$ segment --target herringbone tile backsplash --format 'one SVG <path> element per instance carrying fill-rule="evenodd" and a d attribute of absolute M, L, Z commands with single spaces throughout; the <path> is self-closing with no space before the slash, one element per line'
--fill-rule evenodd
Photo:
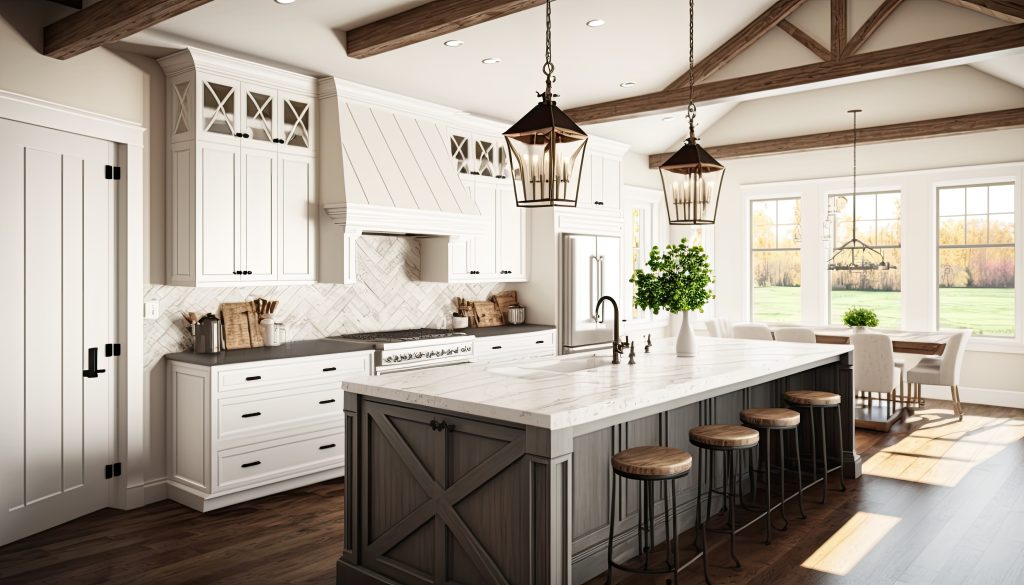
<path fill-rule="evenodd" d="M 164 354 L 190 349 L 191 341 L 185 331 L 180 313 L 190 311 L 200 313 L 217 312 L 221 303 L 263 298 L 281 301 L 274 320 L 286 323 L 292 340 L 312 339 L 347 333 L 441 326 L 443 313 L 452 313 L 454 297 L 482 300 L 505 288 L 503 284 L 444 284 L 419 281 L 420 263 L 420 245 L 417 239 L 385 236 L 365 236 L 359 239 L 359 260 L 358 283 L 353 285 L 264 286 L 260 287 L 197 288 L 151 285 L 146 292 L 145 300 L 159 300 L 162 312 L 158 319 L 144 321 L 147 370 L 157 363 Z"/>

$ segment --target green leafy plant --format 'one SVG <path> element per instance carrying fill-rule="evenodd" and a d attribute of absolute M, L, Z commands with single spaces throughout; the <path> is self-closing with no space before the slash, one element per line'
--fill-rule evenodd
<path fill-rule="evenodd" d="M 684 237 L 678 245 L 668 245 L 663 252 L 657 245 L 652 248 L 647 264 L 649 271 L 635 270 L 629 281 L 635 285 L 634 306 L 641 309 L 650 309 L 657 315 L 662 309 L 674 313 L 689 311 L 703 311 L 703 307 L 715 296 L 709 288 L 714 281 L 708 257 L 701 245 L 687 245 L 687 241 Z"/>
<path fill-rule="evenodd" d="M 879 322 L 877 314 L 874 310 L 861 307 L 850 307 L 844 314 L 842 319 L 844 324 L 851 327 L 874 327 L 878 326 Z"/>

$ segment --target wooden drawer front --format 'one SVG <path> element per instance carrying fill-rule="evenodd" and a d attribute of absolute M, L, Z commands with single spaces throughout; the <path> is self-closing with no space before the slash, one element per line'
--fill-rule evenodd
<path fill-rule="evenodd" d="M 324 359 L 310 360 L 282 360 L 280 365 L 261 364 L 246 368 L 234 369 L 220 372 L 218 380 L 220 391 L 232 391 L 244 388 L 256 388 L 299 381 L 307 382 L 336 382 L 340 384 L 343 377 L 351 377 L 361 375 L 368 375 L 372 373 L 372 354 L 353 356 L 333 356 Z"/>
<path fill-rule="evenodd" d="M 476 359 L 490 360 L 497 359 L 503 359 L 507 357 L 538 356 L 544 355 L 549 356 L 555 355 L 554 331 L 544 331 L 530 334 L 521 334 L 498 336 L 476 340 L 474 346 L 474 355 Z"/>
<path fill-rule="evenodd" d="M 307 435 L 290 441 L 262 447 L 257 445 L 220 452 L 217 457 L 218 473 L 218 488 L 227 488 L 237 485 L 275 479 L 283 479 L 304 474 L 310 468 L 344 463 L 344 432 L 341 428 L 311 437 Z"/>
<path fill-rule="evenodd" d="M 340 384 L 331 384 L 300 388 L 270 395 L 265 394 L 249 399 L 239 397 L 220 400 L 218 409 L 219 439 L 233 438 L 250 434 L 270 432 L 278 428 L 323 422 L 334 421 L 340 423 L 343 419 L 342 390 Z"/>

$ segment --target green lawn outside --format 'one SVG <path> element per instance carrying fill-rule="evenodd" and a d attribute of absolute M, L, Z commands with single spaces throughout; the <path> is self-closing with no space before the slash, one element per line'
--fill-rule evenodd
<path fill-rule="evenodd" d="M 971 328 L 976 335 L 999 336 L 1014 336 L 1014 289 L 973 288 L 948 288 L 939 290 L 941 328 Z M 900 292 L 874 291 L 835 291 L 832 296 L 831 323 L 840 324 L 844 311 L 851 306 L 860 306 L 873 309 L 878 313 L 881 327 L 897 328 L 901 326 Z M 754 289 L 754 321 L 799 323 L 801 304 L 799 287 L 760 287 Z"/>

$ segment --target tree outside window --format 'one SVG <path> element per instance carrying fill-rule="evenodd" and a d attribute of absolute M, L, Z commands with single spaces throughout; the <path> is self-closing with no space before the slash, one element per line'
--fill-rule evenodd
<path fill-rule="evenodd" d="M 972 329 L 977 336 L 1015 337 L 1015 196 L 1013 183 L 994 184 L 944 187 L 938 189 L 938 249 L 939 327 Z"/>
<path fill-rule="evenodd" d="M 801 321 L 800 284 L 801 280 L 800 243 L 800 198 L 781 198 L 777 199 L 751 201 L 751 263 L 752 285 L 752 321 L 797 323 Z"/>

